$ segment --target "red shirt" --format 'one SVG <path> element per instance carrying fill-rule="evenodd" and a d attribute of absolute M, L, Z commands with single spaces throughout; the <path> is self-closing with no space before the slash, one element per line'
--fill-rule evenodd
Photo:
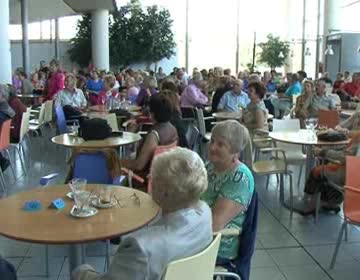
<path fill-rule="evenodd" d="M 356 82 L 352 82 L 350 83 L 346 83 L 342 88 L 345 92 L 353 97 L 359 96 L 360 94 L 360 83 Z"/>
<path fill-rule="evenodd" d="M 53 100 L 55 96 L 60 90 L 64 89 L 64 85 L 65 75 L 60 71 L 57 72 L 52 74 L 50 79 L 48 81 L 48 97 L 47 95 L 48 100 Z"/>

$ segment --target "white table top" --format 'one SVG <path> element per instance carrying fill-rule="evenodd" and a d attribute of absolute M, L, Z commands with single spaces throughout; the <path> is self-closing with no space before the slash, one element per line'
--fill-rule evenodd
<path fill-rule="evenodd" d="M 348 144 L 350 140 L 347 140 L 335 142 L 331 142 L 319 141 L 316 136 L 311 130 L 302 129 L 298 131 L 280 132 L 270 132 L 269 135 L 273 140 L 286 143 L 292 144 L 307 145 L 322 146 L 326 146 L 347 145 Z"/>

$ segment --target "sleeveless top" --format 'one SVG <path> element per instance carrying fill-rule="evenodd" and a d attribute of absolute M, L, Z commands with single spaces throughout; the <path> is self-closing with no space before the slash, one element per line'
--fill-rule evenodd
<path fill-rule="evenodd" d="M 158 140 L 158 145 L 169 145 L 177 141 L 178 141 L 178 136 L 176 128 L 169 122 L 165 122 L 167 123 L 159 123 L 154 125 L 150 133 L 154 133 Z"/>

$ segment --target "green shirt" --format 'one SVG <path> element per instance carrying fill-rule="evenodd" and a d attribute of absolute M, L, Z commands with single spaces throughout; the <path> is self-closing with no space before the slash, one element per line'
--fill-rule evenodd
<path fill-rule="evenodd" d="M 246 212 L 251 201 L 252 195 L 254 191 L 254 179 L 252 173 L 246 165 L 242 163 L 237 166 L 231 171 L 220 173 L 215 173 L 213 164 L 209 163 L 206 165 L 209 183 L 207 191 L 203 194 L 202 199 L 208 203 L 212 209 L 218 198 L 224 198 L 235 202 L 241 204 L 245 211 L 242 211 L 227 224 L 224 228 L 235 228 L 241 230 L 243 224 L 246 216 Z M 218 254 L 218 256 L 229 259 L 233 259 L 237 257 L 239 246 L 239 239 L 237 235 L 232 237 L 226 237 L 222 238 Z"/>

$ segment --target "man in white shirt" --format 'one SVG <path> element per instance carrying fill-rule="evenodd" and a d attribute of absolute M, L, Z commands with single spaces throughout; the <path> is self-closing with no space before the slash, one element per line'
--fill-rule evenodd
<path fill-rule="evenodd" d="M 72 74 L 68 74 L 65 79 L 65 88 L 57 93 L 56 100 L 56 106 L 61 105 L 62 107 L 67 106 L 71 106 L 71 107 L 80 109 L 86 107 L 87 103 L 87 101 L 81 89 L 76 88 L 76 81 L 77 81 L 76 77 Z"/>
<path fill-rule="evenodd" d="M 250 102 L 250 100 L 247 94 L 243 90 L 242 92 L 243 85 L 243 81 L 239 79 L 233 82 L 233 89 L 225 93 L 223 97 L 221 99 L 219 104 L 217 108 L 219 112 L 220 111 L 235 112 L 239 112 L 240 108 L 246 108 L 246 107 Z"/>

